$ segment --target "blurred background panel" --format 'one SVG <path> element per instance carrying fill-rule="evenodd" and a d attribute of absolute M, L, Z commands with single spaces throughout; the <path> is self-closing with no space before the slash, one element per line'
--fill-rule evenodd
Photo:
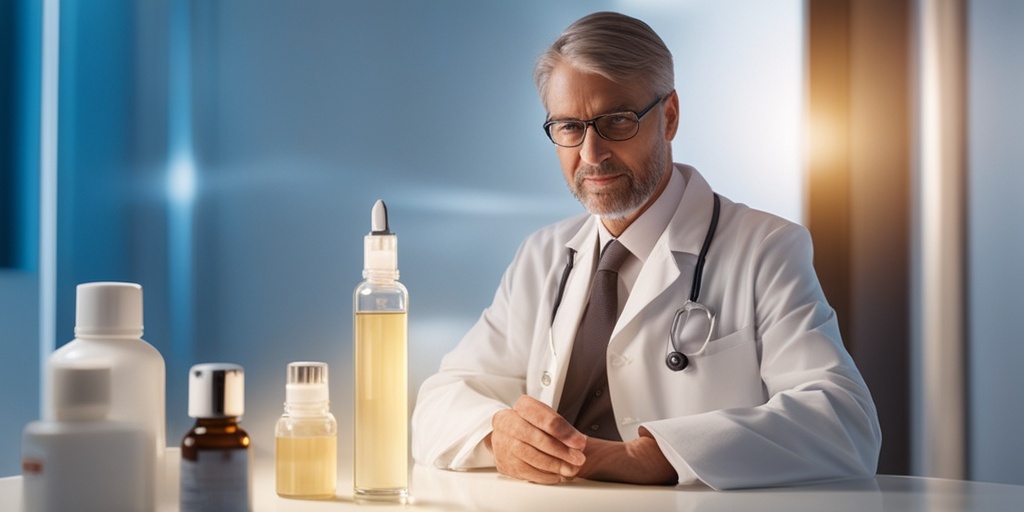
<path fill-rule="evenodd" d="M 398 240 L 401 279 L 410 289 L 410 397 L 490 302 L 498 281 L 523 237 L 548 223 L 583 211 L 565 187 L 554 151 L 540 128 L 545 116 L 531 78 L 536 56 L 571 22 L 594 10 L 617 10 L 644 19 L 665 39 L 675 58 L 683 122 L 674 145 L 674 160 L 694 165 L 727 197 L 809 225 L 806 102 L 809 0 L 518 2 L 361 0 L 77 1 L 0 0 L 0 104 L 3 108 L 0 243 L 0 399 L 9 409 L 0 424 L 0 476 L 20 472 L 18 436 L 24 424 L 38 417 L 40 356 L 73 338 L 75 284 L 98 280 L 127 280 L 144 285 L 146 339 L 163 353 L 168 371 L 168 441 L 174 445 L 188 429 L 186 370 L 197 362 L 227 361 L 244 365 L 248 374 L 245 424 L 258 450 L 271 451 L 274 421 L 281 412 L 287 362 L 319 359 L 331 364 L 332 408 L 340 420 L 343 458 L 351 447 L 351 291 L 361 279 L 362 244 L 374 200 L 385 199 Z M 970 315 L 970 474 L 981 479 L 1024 483 L 1024 455 L 1005 450 L 1024 408 L 1013 389 L 1023 384 L 1011 367 L 1024 361 L 1011 311 L 1024 304 L 1016 286 L 1024 217 L 1008 198 L 1024 160 L 1012 134 L 1020 119 L 1024 76 L 1014 55 L 1024 14 L 1013 0 L 968 2 L 970 82 L 970 208 Z M 54 79 L 55 132 L 39 126 L 46 113 L 43 5 L 59 9 L 59 77 Z M 906 377 L 886 369 L 873 393 L 918 393 Z M 44 162 L 48 144 L 55 144 L 53 168 Z M 912 431 L 906 411 L 897 426 Z M 908 20 L 917 2 L 905 1 Z M 897 450 L 905 467 L 909 448 Z"/>

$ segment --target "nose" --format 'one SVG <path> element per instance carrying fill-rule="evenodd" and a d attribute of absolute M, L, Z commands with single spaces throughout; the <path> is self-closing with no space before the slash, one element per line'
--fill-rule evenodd
<path fill-rule="evenodd" d="M 580 147 L 580 157 L 586 164 L 596 165 L 607 159 L 611 156 L 609 149 L 609 142 L 600 136 L 597 132 L 593 124 L 589 124 L 586 128 L 587 131 L 584 135 L 584 139 Z"/>

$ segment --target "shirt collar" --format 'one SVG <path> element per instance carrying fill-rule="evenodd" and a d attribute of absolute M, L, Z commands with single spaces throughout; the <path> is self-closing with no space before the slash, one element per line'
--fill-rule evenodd
<path fill-rule="evenodd" d="M 686 188 L 686 182 L 674 165 L 671 170 L 668 184 L 652 205 L 632 223 L 626 229 L 618 238 L 619 242 L 623 244 L 641 263 L 645 262 L 659 239 L 669 224 L 681 201 Z M 597 222 L 598 227 L 599 247 L 603 248 L 608 242 L 614 238 L 601 222 Z"/>

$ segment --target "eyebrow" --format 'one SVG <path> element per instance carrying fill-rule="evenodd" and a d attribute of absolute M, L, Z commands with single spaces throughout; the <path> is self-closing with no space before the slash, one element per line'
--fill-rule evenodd
<path fill-rule="evenodd" d="M 623 112 L 637 112 L 624 104 L 619 104 L 619 105 L 608 110 L 604 113 L 598 115 L 589 119 L 593 119 L 602 116 Z M 549 115 L 546 121 L 564 121 L 568 122 L 575 121 L 583 121 L 583 119 L 578 117 L 553 117 Z"/>

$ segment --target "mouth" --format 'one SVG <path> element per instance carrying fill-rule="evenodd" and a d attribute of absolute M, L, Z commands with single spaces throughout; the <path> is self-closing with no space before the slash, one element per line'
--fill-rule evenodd
<path fill-rule="evenodd" d="M 588 185 L 600 188 L 609 186 L 624 176 L 620 174 L 614 174 L 612 175 L 597 175 L 585 176 L 582 181 Z"/>

